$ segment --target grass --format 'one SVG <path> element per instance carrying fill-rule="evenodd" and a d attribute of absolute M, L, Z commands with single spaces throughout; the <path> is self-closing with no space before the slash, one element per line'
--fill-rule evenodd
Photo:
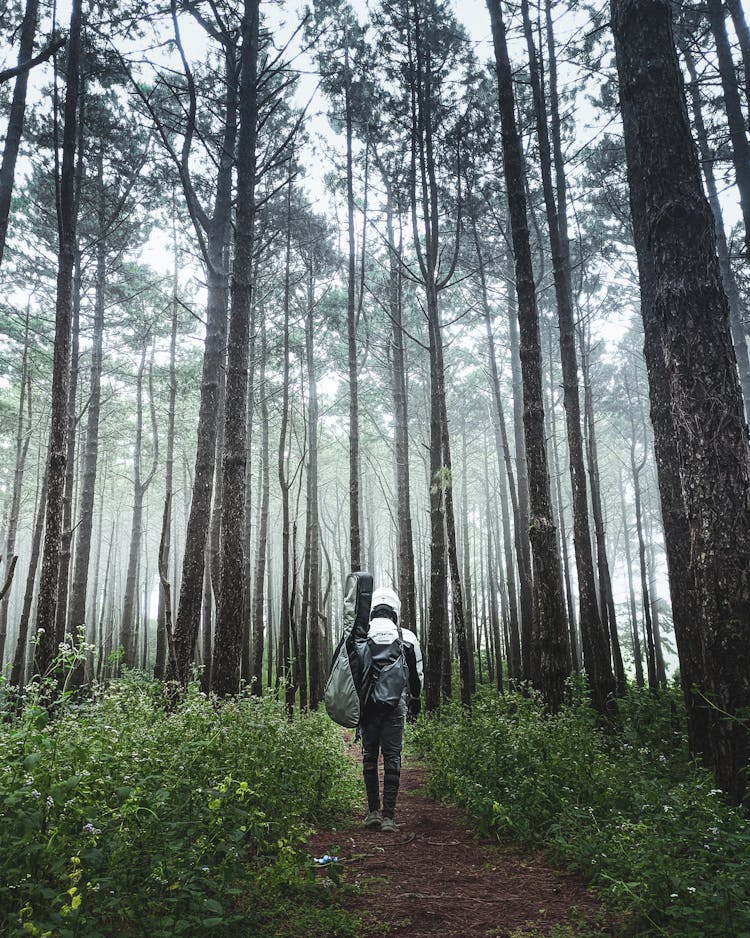
<path fill-rule="evenodd" d="M 582 874 L 598 888 L 605 908 L 622 935 L 665 935 L 683 938 L 750 938 L 750 825 L 746 816 L 725 804 L 710 775 L 690 761 L 686 745 L 681 699 L 675 689 L 657 696 L 633 690 L 621 704 L 622 727 L 605 735 L 581 693 L 555 717 L 546 717 L 538 700 L 517 695 L 500 696 L 487 690 L 479 693 L 470 721 L 454 705 L 443 709 L 439 719 L 421 719 L 411 744 L 430 767 L 431 794 L 465 805 L 480 832 L 522 846 L 544 846 L 558 862 Z"/>
<path fill-rule="evenodd" d="M 247 938 L 301 938 L 310 934 L 344 938 L 361 933 L 362 921 L 341 909 L 336 895 L 343 888 L 317 872 L 304 846 L 313 826 L 350 811 L 358 792 L 358 774 L 343 752 L 340 734 L 325 715 L 307 714 L 289 721 L 278 701 L 248 697 L 219 704 L 193 688 L 176 704 L 165 697 L 162 685 L 130 676 L 82 702 L 64 699 L 54 720 L 38 702 L 29 701 L 19 717 L 7 709 L 0 732 L 0 935 L 30 935 L 42 938 L 104 938 L 111 935 L 138 936 L 220 935 Z"/>

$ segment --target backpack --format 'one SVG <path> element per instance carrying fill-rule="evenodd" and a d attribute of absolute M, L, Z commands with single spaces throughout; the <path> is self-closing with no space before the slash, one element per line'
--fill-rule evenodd
<path fill-rule="evenodd" d="M 394 706 L 399 703 L 409 683 L 409 674 L 403 646 L 403 635 L 401 627 L 397 622 L 398 638 L 388 645 L 377 645 L 371 641 L 367 642 L 370 659 L 370 680 L 367 699 L 384 706 Z"/>
<path fill-rule="evenodd" d="M 324 690 L 324 701 L 327 713 L 332 720 L 341 726 L 353 728 L 359 725 L 361 714 L 361 695 L 366 676 L 361 650 L 367 634 L 372 593 L 372 575 L 364 572 L 354 572 L 347 577 L 344 601 L 344 631 L 333 655 L 330 672 Z"/>

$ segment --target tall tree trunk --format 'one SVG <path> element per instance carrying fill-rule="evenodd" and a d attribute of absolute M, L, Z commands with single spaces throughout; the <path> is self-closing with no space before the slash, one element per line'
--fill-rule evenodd
<path fill-rule="evenodd" d="M 171 545 L 174 457 L 174 447 L 177 383 L 175 362 L 178 325 L 178 274 L 179 256 L 176 235 L 176 224 L 173 204 L 173 287 L 169 363 L 169 391 L 167 441 L 165 467 L 165 490 L 166 496 L 164 526 L 160 558 L 165 574 L 168 567 Z M 167 656 L 166 611 L 165 590 L 160 588 L 157 613 L 156 658 L 153 676 L 160 680 L 164 675 Z"/>
<path fill-rule="evenodd" d="M 2 163 L 0 167 L 0 267 L 2 262 L 6 240 L 16 163 L 23 131 L 29 70 L 25 68 L 16 76 L 3 149 Z M 18 60 L 19 66 L 31 59 L 38 18 L 38 0 L 27 0 L 24 16 L 21 27 Z"/>
<path fill-rule="evenodd" d="M 349 389 L 349 493 L 351 570 L 362 569 L 360 519 L 360 473 L 358 383 L 357 314 L 355 300 L 356 256 L 354 217 L 353 164 L 353 124 L 352 79 L 348 45 L 345 45 L 344 99 L 346 143 L 346 178 L 348 229 L 347 310 L 348 369 Z"/>
<path fill-rule="evenodd" d="M 697 686 L 703 672 L 701 640 L 699 626 L 700 614 L 695 572 L 691 564 L 690 531 L 682 487 L 677 439 L 671 407 L 672 392 L 667 366 L 661 351 L 661 338 L 657 320 L 650 314 L 656 291 L 654 264 L 648 248 L 648 234 L 645 201 L 641 193 L 634 199 L 631 188 L 638 189 L 640 178 L 636 169 L 631 187 L 630 204 L 638 266 L 645 340 L 643 348 L 649 384 L 650 415 L 654 431 L 654 444 L 669 576 L 670 593 L 680 666 L 681 682 L 686 705 L 690 749 L 708 764 L 712 763 L 711 732 L 709 708 Z M 628 165 L 637 166 L 640 160 L 637 140 L 629 132 L 624 139 Z M 632 125 L 631 106 L 627 96 L 621 96 L 622 117 Z"/>
<path fill-rule="evenodd" d="M 279 437 L 277 470 L 281 496 L 282 521 L 281 530 L 282 552 L 280 617 L 279 622 L 279 652 L 277 658 L 277 674 L 283 678 L 286 684 L 285 695 L 288 713 L 291 714 L 294 701 L 294 681 L 291 671 L 292 643 L 292 620 L 290 602 L 290 581 L 292 573 L 290 559 L 290 494 L 291 482 L 289 478 L 288 447 L 291 441 L 291 431 L 288 435 L 289 413 L 290 356 L 289 328 L 291 283 L 290 278 L 291 250 L 291 178 L 288 182 L 287 201 L 287 219 L 283 309 L 284 313 L 283 330 L 283 346 L 281 423 Z"/>
<path fill-rule="evenodd" d="M 210 567 L 210 580 L 215 607 L 218 608 L 221 591 L 221 542 L 223 503 L 223 472 L 214 472 L 213 491 L 208 529 L 206 559 Z M 226 385 L 226 371 L 223 367 L 219 372 L 217 425 L 215 456 L 215 463 L 221 466 L 225 445 Z M 225 346 L 222 350 L 222 361 L 226 360 L 227 350 Z"/>
<path fill-rule="evenodd" d="M 112 651 L 113 615 L 111 611 L 113 604 L 109 594 L 115 591 L 114 579 L 117 565 L 116 546 L 117 520 L 113 521 L 109 544 L 107 564 L 105 572 L 104 584 L 98 632 L 100 639 L 100 650 L 96 672 L 97 680 L 101 682 L 105 679 L 110 655 Z M 108 611 L 109 611 L 110 626 L 108 630 L 105 628 Z M 113 572 L 110 577 L 110 564 Z"/>
<path fill-rule="evenodd" d="M 446 546 L 448 538 L 446 528 L 448 489 L 451 484 L 444 446 L 447 430 L 444 426 L 443 411 L 445 396 L 438 294 L 440 289 L 437 267 L 439 257 L 438 194 L 434 159 L 430 49 L 422 38 L 423 20 L 415 5 L 408 13 L 407 38 L 410 69 L 411 144 L 410 153 L 410 181 L 412 235 L 425 291 L 429 340 L 430 385 L 429 398 L 430 441 L 429 448 L 430 534 L 430 575 L 429 630 L 425 684 L 427 712 L 439 708 L 441 690 L 446 691 L 450 682 L 450 657 L 444 653 L 450 645 L 450 624 L 448 619 Z M 468 707 L 471 701 L 463 699 L 468 689 L 462 673 L 462 702 Z M 461 603 L 460 583 L 453 602 Z M 453 582 L 453 566 L 451 562 L 451 578 Z"/>
<path fill-rule="evenodd" d="M 305 340 L 305 350 L 309 393 L 308 418 L 308 466 L 307 511 L 308 551 L 307 560 L 309 587 L 308 606 L 308 620 L 310 671 L 310 706 L 314 711 L 322 700 L 326 675 L 323 656 L 324 638 L 322 631 L 322 621 L 320 595 L 320 535 L 318 493 L 318 426 L 319 416 L 314 346 L 314 330 L 315 286 L 311 259 L 309 272 L 308 299 Z"/>
<path fill-rule="evenodd" d="M 243 632 L 241 666 L 241 679 L 249 685 L 252 681 L 253 666 L 252 603 L 252 571 L 253 559 L 251 547 L 252 535 L 252 519 L 253 505 L 252 496 L 253 480 L 252 439 L 255 404 L 256 334 L 257 307 L 254 299 L 251 310 L 246 420 L 246 434 L 248 459 L 246 472 L 244 533 L 245 547 L 243 578 Z M 260 257 L 257 258 L 254 279 L 257 282 Z"/>
<path fill-rule="evenodd" d="M 713 216 L 702 190 L 699 165 L 690 133 L 672 32 L 668 0 L 612 0 L 612 16 L 628 162 L 631 202 L 642 223 L 635 226 L 639 252 L 648 258 L 652 280 L 647 286 L 644 320 L 650 322 L 669 379 L 670 405 L 691 544 L 691 564 L 695 577 L 702 660 L 696 683 L 718 710 L 712 714 L 711 738 L 717 781 L 732 801 L 741 802 L 747 789 L 743 773 L 750 755 L 747 724 L 736 718 L 750 706 L 750 508 L 748 498 L 750 456 L 729 322 L 729 312 L 716 253 Z M 648 81 L 643 78 L 642 61 L 649 60 Z"/>
<path fill-rule="evenodd" d="M 513 470 L 503 407 L 495 343 L 488 297 L 484 259 L 475 219 L 472 215 L 472 229 L 476 254 L 489 356 L 490 375 L 493 400 L 493 424 L 498 465 L 498 486 L 500 490 L 500 499 L 510 614 L 510 631 L 511 643 L 508 663 L 509 677 L 517 682 L 525 676 L 522 667 L 521 647 L 515 573 L 511 545 L 509 512 L 507 502 L 509 489 L 512 508 L 516 550 L 520 579 L 528 584 L 528 577 L 524 571 L 525 555 L 522 547 L 523 526 Z"/>
<path fill-rule="evenodd" d="M 475 525 L 472 532 L 472 545 L 471 554 L 473 558 L 473 577 L 474 589 L 473 596 L 474 628 L 476 639 L 476 649 L 478 680 L 479 685 L 484 684 L 484 675 L 482 640 L 483 624 L 479 614 L 479 600 L 483 587 L 478 569 L 479 560 L 477 546 L 477 529 Z M 508 640 L 508 649 L 511 644 Z"/>
<path fill-rule="evenodd" d="M 219 165 L 212 217 L 208 223 L 205 255 L 207 286 L 206 331 L 197 432 L 197 442 L 191 500 L 186 531 L 179 593 L 174 598 L 175 605 L 179 602 L 174 635 L 178 675 L 173 675 L 185 684 L 190 680 L 194 649 L 201 621 L 203 573 L 211 514 L 211 501 L 214 486 L 220 391 L 225 354 L 228 295 L 228 254 L 232 214 L 232 185 L 237 115 L 236 61 L 232 47 L 227 45 L 225 65 L 227 84 L 222 152 Z"/>
<path fill-rule="evenodd" d="M 257 100 L 259 13 L 260 0 L 245 0 L 243 17 L 239 106 L 240 120 L 237 153 L 237 213 L 235 231 L 235 256 L 232 277 L 226 382 L 225 425 L 225 446 L 222 466 L 223 488 L 221 541 L 221 591 L 217 611 L 212 677 L 214 690 L 221 696 L 237 693 L 239 686 L 239 670 L 243 632 L 242 611 L 244 555 L 244 507 L 246 456 L 246 410 L 249 331 L 252 303 L 253 250 L 254 245 L 256 153 L 258 107 Z"/>
<path fill-rule="evenodd" d="M 623 480 L 620 472 L 619 486 L 621 501 L 624 549 L 626 561 L 631 628 L 634 664 L 636 675 L 637 686 L 641 688 L 644 686 L 644 679 L 640 640 L 637 619 L 636 603 L 634 586 L 633 569 L 628 522 L 625 500 Z"/>
<path fill-rule="evenodd" d="M 101 487 L 99 498 L 97 534 L 96 539 L 96 555 L 94 563 L 94 573 L 93 584 L 89 594 L 90 598 L 90 612 L 86 624 L 86 641 L 89 646 L 83 668 L 83 684 L 90 683 L 94 680 L 96 672 L 96 655 L 100 646 L 101 636 L 97 633 L 99 585 L 102 549 L 104 520 L 104 502 L 106 475 L 106 463 L 102 473 Z"/>
<path fill-rule="evenodd" d="M 744 310 L 735 275 L 732 267 L 713 165 L 714 158 L 708 143 L 708 137 L 704 121 L 697 75 L 694 61 L 689 49 L 682 42 L 681 49 L 690 78 L 690 91 L 693 111 L 695 134 L 698 146 L 708 198 L 715 219 L 716 241 L 722 277 L 729 305 L 730 321 L 746 415 L 750 414 L 750 359 L 748 352 L 744 322 Z"/>
<path fill-rule="evenodd" d="M 445 475 L 445 511 L 448 557 L 450 573 L 452 607 L 459 661 L 460 694 L 462 704 L 465 710 L 471 710 L 472 680 L 468 641 L 466 631 L 463 592 L 458 554 L 453 493 L 454 492 L 452 462 L 449 439 L 445 383 L 445 371 L 443 357 L 443 345 L 439 316 L 435 320 L 435 340 L 440 392 L 439 397 L 441 436 L 441 445 L 443 456 L 443 471 Z"/>
<path fill-rule="evenodd" d="M 468 480 L 467 431 L 464 416 L 462 427 L 462 463 L 461 467 L 462 475 L 462 537 L 463 559 L 462 584 L 465 590 L 465 601 L 467 648 L 469 660 L 469 671 L 471 683 L 470 690 L 472 696 L 476 690 L 474 634 L 472 592 L 470 568 Z"/>
<path fill-rule="evenodd" d="M 256 563 L 253 585 L 253 692 L 261 696 L 263 689 L 264 615 L 264 596 L 266 561 L 268 549 L 268 528 L 270 481 L 269 425 L 268 402 L 269 391 L 266 380 L 266 368 L 267 348 L 265 314 L 261 309 L 260 321 L 261 339 L 260 372 L 258 385 L 260 401 L 261 425 L 261 470 L 262 474 L 258 529 Z"/>
<path fill-rule="evenodd" d="M 524 431 L 529 477 L 529 488 L 531 512 L 530 533 L 538 607 L 538 631 L 540 654 L 540 684 L 547 706 L 554 712 L 562 703 L 565 681 L 571 669 L 556 533 L 551 515 L 550 485 L 546 458 L 539 325 L 526 208 L 523 155 L 516 124 L 511 68 L 507 48 L 505 28 L 498 0 L 487 0 L 491 21 L 497 71 L 505 175 L 507 183 L 515 266 L 522 367 L 523 373 Z"/>
<path fill-rule="evenodd" d="M 514 532 L 519 578 L 519 602 L 521 641 L 521 672 L 518 676 L 524 680 L 532 680 L 534 671 L 538 671 L 538 655 L 533 654 L 535 641 L 537 612 L 534 601 L 534 575 L 531 551 L 530 528 L 529 481 L 524 426 L 523 382 L 517 309 L 517 296 L 515 288 L 509 285 L 514 282 L 515 273 L 513 255 L 508 250 L 506 260 L 509 287 L 508 292 L 507 313 L 510 342 L 510 351 L 513 404 L 513 432 L 516 470 L 517 512 L 517 524 L 514 513 Z M 513 488 L 510 475 L 508 481 L 512 496 Z"/>
<path fill-rule="evenodd" d="M 158 438 L 156 426 L 151 362 L 148 380 L 153 444 L 152 449 L 152 465 L 146 477 L 142 475 L 143 414 L 143 381 L 146 361 L 147 337 L 144 336 L 140 363 L 137 376 L 136 433 L 133 460 L 133 509 L 130 542 L 120 636 L 123 649 L 123 662 L 129 669 L 137 666 L 138 631 L 136 617 L 139 600 L 138 589 L 138 572 L 142 538 L 144 502 L 146 492 L 154 477 L 158 462 Z"/>
<path fill-rule="evenodd" d="M 707 0 L 707 15 L 716 45 L 716 49 L 732 150 L 732 156 L 745 230 L 745 241 L 746 251 L 750 253 L 750 148 L 737 84 L 734 64 L 725 21 L 725 13 L 722 0 Z"/>
<path fill-rule="evenodd" d="M 269 539 L 267 545 L 267 556 L 266 563 L 268 574 L 268 584 L 266 598 L 266 619 L 267 625 L 266 648 L 266 662 L 267 666 L 266 685 L 269 689 L 273 687 L 273 677 L 275 638 L 274 615 L 274 591 L 271 540 Z"/>
<path fill-rule="evenodd" d="M 443 668 L 448 666 L 443 660 L 444 636 L 448 623 L 445 595 L 446 567 L 444 505 L 440 473 L 442 465 L 440 439 L 440 423 L 438 406 L 436 401 L 430 410 L 430 467 L 431 473 L 430 496 L 430 577 L 429 600 L 429 628 L 425 679 L 426 709 L 431 712 L 439 707 Z M 437 394 L 437 387 L 431 387 L 431 397 Z M 431 385 L 437 383 L 431 379 Z"/>
<path fill-rule="evenodd" d="M 587 488 L 582 439 L 577 357 L 575 345 L 575 324 L 565 201 L 565 178 L 563 165 L 557 165 L 557 196 L 561 204 L 558 209 L 552 179 L 552 164 L 546 108 L 527 0 L 522 0 L 521 4 L 530 68 L 542 180 L 551 252 L 560 337 L 560 355 L 562 367 L 564 409 L 566 418 L 573 515 L 573 535 L 579 598 L 579 619 L 584 651 L 584 664 L 595 709 L 604 713 L 616 688 L 610 661 L 608 638 L 598 608 L 590 531 Z"/>
<path fill-rule="evenodd" d="M 56 643 L 64 642 L 66 634 L 70 567 L 73 538 L 73 522 L 75 475 L 76 426 L 76 406 L 79 372 L 81 278 L 80 251 L 77 247 L 73 280 L 70 371 L 68 390 L 68 424 L 66 446 L 66 465 L 60 559 L 57 578 L 57 602 L 55 624 Z M 75 191 L 80 192 L 80 176 Z M 77 165 L 82 165 L 80 158 Z"/>
<path fill-rule="evenodd" d="M 26 661 L 28 641 L 28 628 L 35 589 L 35 585 L 45 519 L 47 496 L 47 471 L 45 470 L 41 488 L 31 544 L 29 566 L 27 576 L 22 610 L 20 619 L 10 680 L 11 685 L 21 688 L 26 680 Z"/>
<path fill-rule="evenodd" d="M 80 0 L 72 1 L 66 77 L 62 164 L 58 196 L 58 220 L 59 242 L 55 331 L 51 402 L 51 419 L 47 475 L 46 514 L 39 597 L 36 620 L 38 639 L 35 655 L 35 665 L 38 673 L 43 674 L 48 671 L 57 653 L 55 626 L 57 602 L 57 579 L 60 561 L 66 458 L 67 415 L 72 303 L 72 279 L 76 253 L 75 174 L 78 108 L 81 22 Z"/>
<path fill-rule="evenodd" d="M 726 0 L 726 4 L 731 16 L 740 47 L 743 62 L 746 105 L 750 109 L 750 33 L 741 0 Z"/>
<path fill-rule="evenodd" d="M 415 567 L 410 497 L 409 441 L 408 432 L 408 410 L 404 340 L 405 335 L 402 326 L 402 312 L 401 239 L 396 243 L 393 220 L 393 200 L 392 189 L 384 173 L 387 199 L 386 210 L 387 233 L 389 248 L 389 305 L 392 327 L 391 344 L 392 392 L 394 411 L 394 444 L 398 523 L 398 575 L 402 622 L 416 631 Z"/>
<path fill-rule="evenodd" d="M 590 347 L 585 349 L 581 333 L 581 352 L 584 380 L 584 405 L 586 432 L 586 446 L 591 486 L 591 499 L 597 550 L 597 560 L 603 621 L 609 626 L 609 635 L 618 696 L 623 696 L 626 689 L 626 681 L 617 626 L 616 612 L 607 551 L 604 517 L 601 495 L 601 486 L 590 370 Z"/>
<path fill-rule="evenodd" d="M 492 511 L 493 502 L 490 489 L 490 478 L 487 447 L 485 442 L 484 452 L 485 502 L 488 508 L 486 516 L 486 530 L 484 534 L 486 541 L 486 578 L 483 571 L 483 585 L 486 589 L 488 608 L 483 610 L 488 651 L 489 678 L 491 683 L 495 683 L 498 690 L 502 692 L 503 686 L 502 663 L 502 652 L 499 635 L 499 625 L 497 612 L 498 590 L 495 571 L 499 569 L 499 545 L 496 553 L 493 557 L 492 515 L 497 513 Z M 503 473 L 500 468 L 499 482 L 502 486 Z M 497 546 L 497 537 L 494 542 Z"/>
<path fill-rule="evenodd" d="M 636 463 L 635 452 L 635 428 L 631 419 L 631 439 L 630 458 L 634 492 L 634 506 L 638 544 L 639 567 L 641 584 L 642 613 L 644 622 L 646 638 L 646 653 L 648 680 L 649 689 L 653 691 L 658 687 L 655 652 L 648 581 L 645 542 L 643 530 L 641 488 L 640 483 L 640 474 L 645 464 L 645 451 L 640 463 Z"/>
<path fill-rule="evenodd" d="M 651 613 L 654 641 L 657 679 L 659 686 L 663 688 L 667 688 L 667 679 L 659 619 L 656 562 L 653 532 L 651 523 L 649 522 L 647 532 L 649 580 L 649 592 L 651 607 Z"/>
<path fill-rule="evenodd" d="M 495 683 L 494 644 L 492 639 L 492 635 L 489 623 L 489 615 L 487 607 L 488 603 L 488 591 L 487 578 L 484 574 L 484 552 L 482 552 L 480 557 L 483 588 L 482 591 L 482 600 L 483 606 L 482 611 L 483 625 L 487 650 L 488 681 L 491 685 Z M 483 537 L 487 537 L 487 532 L 483 532 Z"/>
<path fill-rule="evenodd" d="M 77 483 L 76 464 L 77 422 L 76 407 L 80 370 L 80 314 L 82 285 L 81 256 L 80 248 L 77 241 L 72 286 L 71 348 L 68 396 L 68 425 L 66 451 L 66 469 L 60 561 L 58 572 L 58 589 L 55 630 L 58 643 L 65 640 L 69 616 L 69 599 L 74 527 L 73 523 Z M 85 108 L 84 82 L 81 78 L 79 94 L 79 108 L 77 134 L 77 159 L 74 186 L 75 197 L 74 212 L 76 219 L 79 214 L 84 175 L 84 142 Z M 74 679 L 79 684 L 83 679 L 83 667 L 76 667 Z M 73 640 L 77 639 L 76 631 L 71 626 L 70 631 Z M 78 453 L 78 463 L 82 446 L 79 442 Z"/>
<path fill-rule="evenodd" d="M 574 671 L 581 671 L 581 666 L 578 650 L 578 641 L 576 633 L 574 607 L 567 547 L 567 536 L 565 523 L 560 462 L 558 448 L 556 409 L 554 395 L 554 384 L 552 368 L 552 328 L 549 332 L 549 357 L 550 361 L 549 376 L 549 403 L 551 438 L 551 464 L 550 469 L 554 484 L 552 489 L 553 511 L 557 501 L 557 515 L 560 532 L 560 551 L 562 563 L 562 574 L 565 591 L 566 605 L 568 615 L 571 662 Z"/>
<path fill-rule="evenodd" d="M 27 306 L 24 331 L 24 343 L 20 381 L 20 393 L 17 422 L 14 475 L 6 535 L 4 559 L 6 576 L 15 556 L 16 541 L 20 512 L 24 473 L 31 436 L 31 419 L 32 415 L 31 386 L 28 366 L 29 348 L 29 307 Z M 2 670 L 7 634 L 7 628 L 10 594 L 6 595 L 0 602 L 0 672 Z"/>
<path fill-rule="evenodd" d="M 201 667 L 200 678 L 201 689 L 205 693 L 209 693 L 211 686 L 211 664 L 213 644 L 214 606 L 214 598 L 211 580 L 210 548 L 207 543 L 204 567 L 204 575 L 201 617 L 201 626 L 196 658 L 200 660 Z"/>
<path fill-rule="evenodd" d="M 96 274 L 89 393 L 82 481 L 70 610 L 70 625 L 73 630 L 87 621 L 86 608 L 94 512 L 99 444 L 99 427 L 101 407 L 101 377 L 102 373 L 107 244 L 107 226 L 105 192 L 103 173 L 103 153 L 100 149 L 97 159 L 97 217 Z"/>

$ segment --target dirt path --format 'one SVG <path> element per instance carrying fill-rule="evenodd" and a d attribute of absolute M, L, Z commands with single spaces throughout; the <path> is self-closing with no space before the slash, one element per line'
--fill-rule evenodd
<path fill-rule="evenodd" d="M 316 856 L 334 852 L 347 861 L 347 881 L 359 883 L 363 893 L 351 903 L 357 911 L 367 912 L 384 925 L 381 933 L 389 938 L 475 938 L 490 936 L 503 938 L 522 926 L 535 936 L 546 935 L 553 925 L 563 922 L 572 908 L 585 916 L 596 911 L 597 904 L 580 881 L 528 858 L 522 859 L 493 842 L 480 840 L 471 833 L 468 820 L 463 811 L 440 804 L 427 797 L 423 790 L 424 769 L 404 763 L 396 819 L 401 831 L 393 836 L 359 826 L 319 832 L 310 844 Z"/>

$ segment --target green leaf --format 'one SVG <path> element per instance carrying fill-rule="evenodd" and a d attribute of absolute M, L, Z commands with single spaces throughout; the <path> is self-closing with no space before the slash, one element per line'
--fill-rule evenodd
<path fill-rule="evenodd" d="M 40 761 L 42 757 L 42 753 L 38 752 L 32 752 L 27 755 L 24 760 L 24 767 L 27 771 L 31 771 L 37 766 Z"/>
<path fill-rule="evenodd" d="M 34 718 L 34 726 L 39 729 L 41 729 L 47 726 L 49 722 L 49 714 L 46 709 L 40 708 Z"/>

